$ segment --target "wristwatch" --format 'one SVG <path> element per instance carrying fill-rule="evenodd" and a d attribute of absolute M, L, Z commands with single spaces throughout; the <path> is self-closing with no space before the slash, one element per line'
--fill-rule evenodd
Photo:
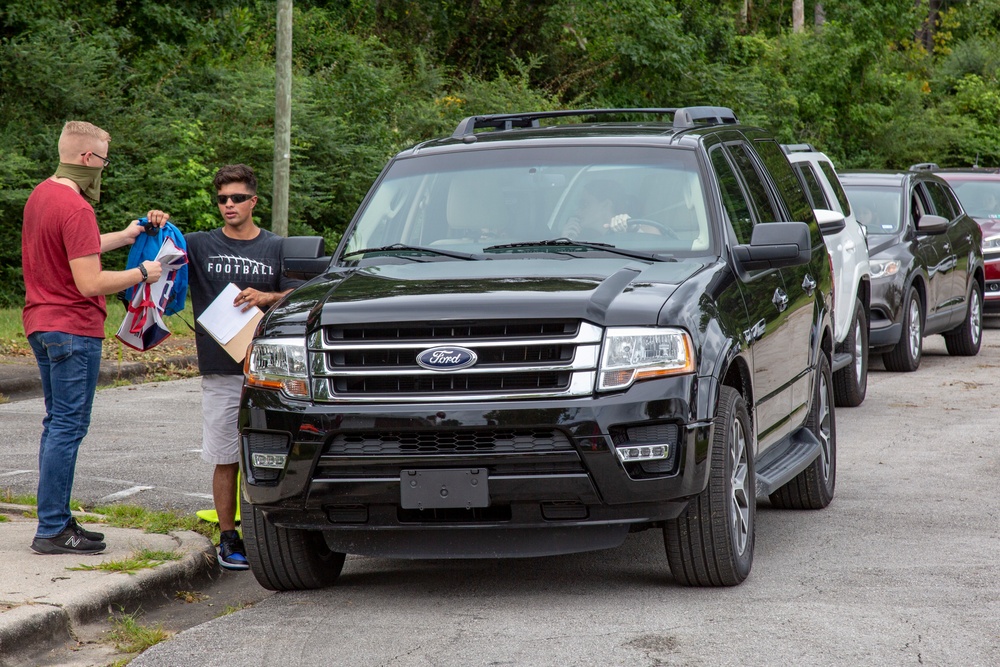
<path fill-rule="evenodd" d="M 140 263 L 137 267 L 140 271 L 142 276 L 142 280 L 139 282 L 145 283 L 148 279 L 148 273 L 145 267 L 141 264 Z"/>

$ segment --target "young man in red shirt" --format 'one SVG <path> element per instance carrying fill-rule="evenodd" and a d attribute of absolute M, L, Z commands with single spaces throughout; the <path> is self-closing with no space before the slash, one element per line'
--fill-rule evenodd
<path fill-rule="evenodd" d="M 40 370 L 46 410 L 40 444 L 38 494 L 38 527 L 31 548 L 39 554 L 97 554 L 106 548 L 103 534 L 83 529 L 70 513 L 70 499 L 79 445 L 88 431 L 100 365 L 106 310 L 104 297 L 143 282 L 156 282 L 162 273 L 160 262 L 146 261 L 139 267 L 123 271 L 105 271 L 101 264 L 101 253 L 132 244 L 143 228 L 135 220 L 122 231 L 100 234 L 92 204 L 99 202 L 101 174 L 108 160 L 109 133 L 85 121 L 66 122 L 58 143 L 60 165 L 54 175 L 35 187 L 24 208 L 22 235 L 22 257 L 26 296 L 22 315 L 25 332 Z M 150 210 L 147 216 L 151 225 L 160 226 L 170 217 L 162 211 Z"/>

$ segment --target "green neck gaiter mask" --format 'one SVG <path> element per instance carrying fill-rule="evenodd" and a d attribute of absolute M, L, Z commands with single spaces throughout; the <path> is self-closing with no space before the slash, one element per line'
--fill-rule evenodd
<path fill-rule="evenodd" d="M 82 195 L 92 204 L 99 203 L 102 168 L 60 162 L 55 174 L 56 177 L 69 179 L 76 183 L 82 190 Z"/>

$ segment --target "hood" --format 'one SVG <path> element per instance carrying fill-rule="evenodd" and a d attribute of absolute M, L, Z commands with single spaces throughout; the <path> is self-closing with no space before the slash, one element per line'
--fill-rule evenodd
<path fill-rule="evenodd" d="M 303 321 L 305 315 L 318 316 L 322 325 L 332 323 L 347 324 L 439 320 L 474 320 L 507 318 L 584 319 L 600 325 L 655 325 L 661 309 L 679 285 L 705 268 L 705 261 L 658 262 L 650 265 L 636 260 L 606 259 L 451 261 L 376 265 L 332 275 L 299 288 L 270 314 L 267 331 L 288 330 L 289 318 Z"/>
<path fill-rule="evenodd" d="M 901 239 L 899 234 L 894 234 L 890 235 L 868 235 L 869 257 L 874 258 L 879 254 L 901 243 Z"/>

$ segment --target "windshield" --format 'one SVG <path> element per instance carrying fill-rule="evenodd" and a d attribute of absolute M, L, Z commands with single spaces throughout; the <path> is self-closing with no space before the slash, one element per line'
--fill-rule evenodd
<path fill-rule="evenodd" d="M 1000 219 L 1000 180 L 994 181 L 956 181 L 949 178 L 949 182 L 963 207 L 970 216 L 977 218 Z"/>
<path fill-rule="evenodd" d="M 492 149 L 407 158 L 395 162 L 376 188 L 349 237 L 344 255 L 366 249 L 369 253 L 419 253 L 421 248 L 479 254 L 485 249 L 490 257 L 531 252 L 563 253 L 601 252 L 600 247 L 569 250 L 564 246 L 496 247 L 560 238 L 609 244 L 621 249 L 676 255 L 706 254 L 714 245 L 695 152 L 688 149 L 592 147 Z M 426 253 L 431 260 L 449 258 L 441 253 Z M 399 243 L 407 248 L 388 248 Z"/>
<path fill-rule="evenodd" d="M 884 235 L 897 233 L 900 229 L 902 217 L 901 212 L 901 206 L 902 196 L 899 188 L 868 186 L 860 186 L 844 184 L 851 206 L 854 211 L 857 221 L 865 227 L 869 235 L 878 234 Z"/>

